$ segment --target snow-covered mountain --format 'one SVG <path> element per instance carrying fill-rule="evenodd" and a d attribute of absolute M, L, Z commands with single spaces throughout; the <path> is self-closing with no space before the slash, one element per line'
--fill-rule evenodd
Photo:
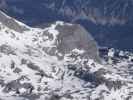
<path fill-rule="evenodd" d="M 2 12 L 0 12 L 0 99 L 3 100 L 133 100 L 133 82 L 132 71 L 133 63 L 132 61 L 133 57 L 132 53 L 127 52 L 119 51 L 117 57 L 113 48 L 108 51 L 104 50 L 98 51 L 97 44 L 93 38 L 81 25 L 65 23 L 60 21 L 58 21 L 42 29 L 40 28 L 33 28 L 26 25 L 8 16 Z M 98 55 L 102 53 L 102 58 Z"/>
<path fill-rule="evenodd" d="M 80 24 L 86 28 L 88 32 L 90 32 L 93 36 L 100 46 L 105 46 L 119 49 L 128 50 L 133 50 L 133 46 L 129 44 L 133 42 L 132 36 L 133 38 L 133 12 L 132 14 L 133 8 L 133 0 L 82 0 L 0 0 L 0 9 L 9 15 L 19 20 L 20 21 L 29 25 L 34 26 L 46 23 L 52 22 L 52 23 L 57 20 L 61 20 L 67 22 L 77 23 Z"/>

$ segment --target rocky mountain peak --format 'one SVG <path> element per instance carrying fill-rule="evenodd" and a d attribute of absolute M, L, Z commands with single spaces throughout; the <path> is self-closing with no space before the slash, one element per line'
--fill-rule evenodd
<path fill-rule="evenodd" d="M 45 29 L 47 30 L 43 33 L 47 35 L 48 35 L 49 39 L 53 40 L 56 42 L 53 44 L 57 45 L 51 48 L 51 50 L 49 50 L 49 54 L 53 54 L 59 56 L 59 54 L 63 56 L 66 54 L 68 54 L 72 52 L 72 51 L 78 49 L 76 50 L 83 51 L 81 55 L 83 56 L 90 57 L 90 59 L 94 59 L 96 61 L 100 62 L 100 56 L 99 58 L 98 48 L 97 44 L 93 38 L 81 25 L 71 24 L 66 23 L 58 21 L 59 22 L 55 22 L 57 23 L 51 25 L 48 29 L 49 30 Z"/>
<path fill-rule="evenodd" d="M 128 53 L 122 52 L 116 56 L 115 50 L 111 49 L 108 51 L 104 50 L 100 51 L 108 53 L 101 58 L 99 57 L 99 53 L 96 42 L 93 38 L 82 26 L 75 24 L 71 24 L 58 21 L 45 28 L 33 28 L 26 25 L 12 18 L 1 12 L 0 15 L 0 99 L 3 100 L 109 100 L 133 100 L 133 85 L 132 68 L 133 64 L 132 60 L 133 58 L 133 53 Z M 102 64 L 98 63 L 100 59 L 104 63 Z M 9 19 L 9 25 L 7 22 Z M 114 51 L 112 56 L 112 50 Z"/>

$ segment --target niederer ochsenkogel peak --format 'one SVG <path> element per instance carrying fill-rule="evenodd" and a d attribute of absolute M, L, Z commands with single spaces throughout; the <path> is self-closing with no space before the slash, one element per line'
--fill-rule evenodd
<path fill-rule="evenodd" d="M 132 62 L 128 59 L 122 59 L 116 64 L 109 62 L 105 62 L 103 64 L 99 64 L 102 60 L 99 55 L 97 44 L 91 35 L 80 25 L 66 23 L 58 21 L 43 29 L 39 28 L 33 28 L 26 25 L 8 16 L 0 11 L 0 99 L 3 100 L 131 100 L 133 99 L 132 95 L 133 91 L 133 84 L 132 77 L 128 71 L 128 70 L 132 68 Z M 110 61 L 113 57 L 109 55 Z"/>
<path fill-rule="evenodd" d="M 6 27 L 10 30 L 12 30 L 19 33 L 20 34 L 26 34 L 26 36 L 29 32 L 32 35 L 37 34 L 38 36 L 40 32 L 41 33 L 44 35 L 40 36 L 42 38 L 45 40 L 41 42 L 45 43 L 46 40 L 46 44 L 44 49 L 47 49 L 47 47 L 52 50 L 48 50 L 50 54 L 55 53 L 62 53 L 62 55 L 66 54 L 71 52 L 72 50 L 77 49 L 84 51 L 86 51 L 82 54 L 89 56 L 91 59 L 95 59 L 96 61 L 100 60 L 98 52 L 97 45 L 94 39 L 93 38 L 82 26 L 74 24 L 74 25 L 66 23 L 59 21 L 58 21 L 54 23 L 49 27 L 44 29 L 31 28 L 16 20 L 8 16 L 2 12 L 0 12 L 0 22 Z M 46 39 L 43 38 L 48 38 Z M 36 36 L 35 38 L 37 38 Z M 32 42 L 34 42 L 33 40 Z M 35 34 L 32 34 L 33 33 Z"/>

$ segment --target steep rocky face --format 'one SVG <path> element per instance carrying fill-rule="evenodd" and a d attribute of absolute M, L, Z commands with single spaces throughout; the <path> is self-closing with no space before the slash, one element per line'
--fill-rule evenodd
<path fill-rule="evenodd" d="M 57 47 L 60 52 L 64 54 L 64 53 L 66 54 L 75 49 L 82 50 L 83 52 L 83 56 L 90 57 L 90 58 L 95 60 L 96 61 L 100 62 L 100 57 L 97 55 L 99 55 L 98 51 L 98 47 L 95 41 L 91 35 L 80 25 L 59 25 L 55 28 L 59 31 L 60 34 L 58 36 L 58 45 Z"/>
<path fill-rule="evenodd" d="M 65 22 L 57 22 L 49 26 L 52 28 L 46 28 L 45 32 L 44 30 L 44 35 L 48 36 L 48 40 L 54 45 L 52 46 L 48 46 L 47 48 L 47 46 L 43 48 L 47 53 L 53 56 L 54 54 L 54 56 L 58 56 L 60 60 L 61 59 L 64 58 L 65 55 L 70 53 L 73 52 L 81 53 L 80 54 L 81 56 L 85 56 L 91 58 L 89 59 L 94 59 L 95 61 L 100 62 L 99 51 L 98 53 L 98 48 L 97 44 L 91 35 L 80 25 L 64 23 Z M 79 49 L 79 52 L 78 51 Z"/>
<path fill-rule="evenodd" d="M 0 10 L 0 22 L 4 25 L 11 29 L 21 33 L 26 30 L 28 30 L 25 26 L 18 24 L 17 21 L 10 17 L 9 17 L 2 12 Z"/>

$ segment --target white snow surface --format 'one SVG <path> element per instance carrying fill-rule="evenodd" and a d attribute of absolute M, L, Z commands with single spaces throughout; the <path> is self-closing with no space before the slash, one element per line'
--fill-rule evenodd
<path fill-rule="evenodd" d="M 29 28 L 29 30 L 22 32 L 24 33 L 19 33 L 15 31 L 8 28 L 1 23 L 0 26 L 0 99 L 3 100 L 133 100 L 133 82 L 132 71 L 133 64 L 131 61 L 123 59 L 119 63 L 115 64 L 114 63 L 110 64 L 107 63 L 103 65 L 97 63 L 92 59 L 86 58 L 79 56 L 85 51 L 79 50 L 75 48 L 72 52 L 76 52 L 80 55 L 74 55 L 77 57 L 72 57 L 71 54 L 66 54 L 64 59 L 60 60 L 55 56 L 51 56 L 45 52 L 44 48 L 49 48 L 56 47 L 57 37 L 60 33 L 54 28 L 59 24 L 62 25 L 66 23 L 62 22 L 56 22 L 56 23 L 51 25 L 51 26 L 44 29 L 34 28 L 28 26 L 24 26 Z M 46 33 L 47 32 L 53 36 L 53 40 L 50 40 Z M 114 52 L 110 51 L 109 54 L 109 59 L 114 56 Z M 17 21 L 19 25 L 25 25 Z"/>

